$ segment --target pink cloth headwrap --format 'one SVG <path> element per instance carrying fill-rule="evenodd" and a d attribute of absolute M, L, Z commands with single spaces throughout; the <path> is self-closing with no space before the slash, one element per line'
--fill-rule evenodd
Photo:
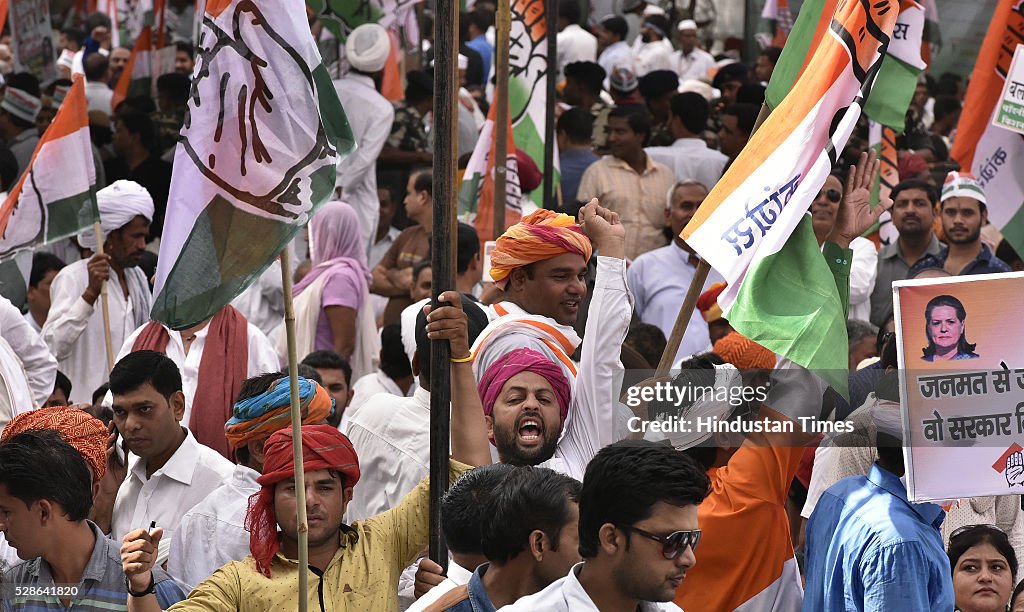
<path fill-rule="evenodd" d="M 520 348 L 507 353 L 499 358 L 487 368 L 478 384 L 478 391 L 482 401 L 485 415 L 491 415 L 495 403 L 505 384 L 513 377 L 522 372 L 527 371 L 543 376 L 550 384 L 559 402 L 561 420 L 564 425 L 568 415 L 570 398 L 570 385 L 561 367 L 539 352 L 528 348 Z"/>

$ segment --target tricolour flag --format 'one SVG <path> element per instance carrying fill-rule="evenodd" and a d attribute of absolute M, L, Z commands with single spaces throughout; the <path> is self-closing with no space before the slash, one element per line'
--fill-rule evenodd
<path fill-rule="evenodd" d="M 127 97 L 142 95 L 151 96 L 152 80 L 151 54 L 153 49 L 152 40 L 152 30 L 149 26 L 145 26 L 135 43 L 129 58 L 113 90 L 111 113 Z"/>
<path fill-rule="evenodd" d="M 340 41 L 344 42 L 350 32 L 360 25 L 379 22 L 385 14 L 375 2 L 359 0 L 306 0 L 306 5 L 311 14 Z"/>
<path fill-rule="evenodd" d="M 919 74 L 926 66 L 920 54 L 925 20 L 924 8 L 914 0 L 903 0 L 898 4 L 899 13 L 888 48 L 874 87 L 864 107 L 864 112 L 875 121 L 902 131 L 905 123 L 905 114 L 914 92 Z M 803 5 L 766 91 L 766 104 L 774 110 L 792 89 L 800 76 L 806 71 L 816 48 L 821 43 L 840 0 L 808 0 Z M 892 10 L 895 3 L 891 0 L 886 3 L 885 10 Z"/>
<path fill-rule="evenodd" d="M 529 156 L 540 170 L 544 170 L 544 134 L 547 106 L 547 72 L 556 68 L 548 62 L 548 41 L 543 0 L 510 0 L 512 18 L 510 36 L 509 67 L 509 104 L 511 121 L 517 147 Z M 557 145 L 555 145 L 552 184 L 557 186 L 559 178 Z M 530 198 L 538 207 L 543 205 L 543 188 L 531 192 Z"/>
<path fill-rule="evenodd" d="M 493 217 L 494 213 L 494 182 L 496 151 L 495 133 L 496 119 L 496 106 L 492 105 L 467 166 L 460 188 L 458 199 L 460 220 L 474 225 L 482 243 L 494 239 Z M 518 165 L 513 131 L 510 122 L 506 125 L 507 135 L 505 226 L 502 230 L 520 221 L 522 214 L 523 198 L 518 177 Z"/>
<path fill-rule="evenodd" d="M 842 2 L 807 66 L 791 92 L 761 126 L 682 232 L 682 238 L 728 280 L 728 288 L 718 297 L 725 316 L 737 331 L 793 362 L 818 373 L 839 392 L 846 393 L 848 358 L 844 307 L 836 284 L 816 241 L 807 211 L 853 130 L 880 66 L 897 18 L 896 5 L 890 0 L 875 2 Z"/>
<path fill-rule="evenodd" d="M 258 278 L 334 190 L 337 162 L 354 147 L 351 129 L 309 29 L 303 0 L 212 0 L 207 3 L 188 111 L 176 151 L 165 226 L 161 241 L 152 318 L 178 330 L 210 318 Z"/>
<path fill-rule="evenodd" d="M 899 183 L 897 152 L 895 141 L 897 134 L 896 130 L 874 121 L 869 121 L 869 147 L 876 152 L 879 163 L 879 170 L 873 181 L 871 200 L 872 207 L 884 200 L 889 198 L 893 187 Z M 884 211 L 872 228 L 864 234 L 879 246 L 890 244 L 898 238 L 898 232 L 892 222 L 890 211 Z"/>
<path fill-rule="evenodd" d="M 1024 136 L 992 124 L 1016 45 L 1024 43 L 1024 0 L 1001 0 L 995 10 L 971 77 L 950 156 L 977 177 L 986 192 L 989 219 L 1001 232 L 1018 253 L 1024 253 L 1024 174 Z"/>
<path fill-rule="evenodd" d="M 78 75 L 52 122 L 40 139 L 27 170 L 12 190 L 0 210 L 0 257 L 15 251 L 53 242 L 92 228 L 97 218 L 95 176 L 84 88 L 84 77 Z"/>

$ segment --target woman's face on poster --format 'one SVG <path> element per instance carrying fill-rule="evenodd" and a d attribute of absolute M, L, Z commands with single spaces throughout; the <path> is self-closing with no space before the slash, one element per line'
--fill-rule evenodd
<path fill-rule="evenodd" d="M 959 320 L 956 310 L 953 306 L 938 306 L 932 309 L 931 315 L 928 320 L 928 329 L 931 340 L 940 350 L 956 346 L 963 330 L 963 322 Z"/>

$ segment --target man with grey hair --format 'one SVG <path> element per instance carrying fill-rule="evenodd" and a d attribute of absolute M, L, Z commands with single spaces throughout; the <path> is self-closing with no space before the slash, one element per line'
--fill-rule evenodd
<path fill-rule="evenodd" d="M 856 371 L 860 363 L 866 359 L 879 356 L 876 344 L 878 328 L 868 322 L 856 319 L 851 319 L 847 321 L 849 368 L 851 372 Z"/>
<path fill-rule="evenodd" d="M 627 270 L 628 284 L 635 297 L 635 312 L 642 321 L 658 326 L 668 337 L 671 333 L 681 305 L 695 273 L 699 257 L 680 237 L 681 232 L 708 194 L 708 188 L 700 182 L 685 179 L 673 185 L 667 195 L 665 211 L 665 222 L 674 237 L 669 245 L 640 255 Z M 710 346 L 708 327 L 699 312 L 695 311 L 692 315 L 675 360 L 708 350 Z M 717 271 L 711 270 L 705 282 L 705 288 L 714 283 L 725 281 Z"/>

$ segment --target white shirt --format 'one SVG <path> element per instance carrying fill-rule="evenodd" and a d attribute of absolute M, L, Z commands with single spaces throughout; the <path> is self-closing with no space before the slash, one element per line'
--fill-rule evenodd
<path fill-rule="evenodd" d="M 877 275 L 877 252 L 873 242 L 863 237 L 856 237 L 850 244 L 850 249 L 854 252 L 851 264 L 849 295 L 849 309 L 848 318 L 857 320 L 870 321 L 871 308 L 870 298 L 874 288 Z"/>
<path fill-rule="evenodd" d="M 577 24 L 571 24 L 557 34 L 556 40 L 557 52 L 557 63 L 559 79 L 563 78 L 565 66 L 571 63 L 584 61 L 589 62 L 595 62 L 597 57 L 597 40 L 595 36 L 581 27 Z"/>
<path fill-rule="evenodd" d="M 85 86 L 85 93 L 87 100 L 87 111 L 99 111 L 110 116 L 112 112 L 112 101 L 113 91 L 106 83 L 100 82 L 88 82 Z"/>
<path fill-rule="evenodd" d="M 31 312 L 25 312 L 23 316 L 30 328 L 38 334 L 41 334 L 42 328 L 35 320 Z"/>
<path fill-rule="evenodd" d="M 677 71 L 681 82 L 689 80 L 706 78 L 709 70 L 717 64 L 712 54 L 696 46 L 689 54 L 684 54 L 682 50 L 677 51 L 675 55 L 677 63 Z"/>
<path fill-rule="evenodd" d="M 199 443 L 186 428 L 187 437 L 162 468 L 157 469 L 147 481 L 145 460 L 130 453 L 128 475 L 118 490 L 114 504 L 110 536 L 118 542 L 130 531 L 140 528 L 148 529 L 153 521 L 165 530 L 159 545 L 157 564 L 162 564 L 166 558 L 177 527 L 186 512 L 203 500 L 223 483 L 231 478 L 235 465 L 213 450 Z"/>
<path fill-rule="evenodd" d="M 233 560 L 241 561 L 250 554 L 250 535 L 244 526 L 249 496 L 258 492 L 262 487 L 255 481 L 261 474 L 243 465 L 236 465 L 230 481 L 223 483 L 199 503 L 185 513 L 176 531 L 177 536 L 172 540 L 167 560 L 169 573 L 189 590 L 205 580 L 223 565 Z"/>
<path fill-rule="evenodd" d="M 627 272 L 630 288 L 636 299 L 636 315 L 645 323 L 653 324 L 662 330 L 666 337 L 670 336 L 681 306 L 697 268 L 688 263 L 689 253 L 673 242 L 667 246 L 640 255 L 632 264 Z M 710 344 L 708 325 L 696 308 L 692 314 L 675 359 L 704 352 Z M 716 282 L 723 282 L 721 275 L 712 268 L 704 284 L 704 289 Z"/>
<path fill-rule="evenodd" d="M 269 337 L 282 325 L 284 318 L 284 298 L 280 262 L 277 258 L 252 285 L 234 299 L 231 304 L 243 314 L 248 321 Z"/>
<path fill-rule="evenodd" d="M 2 373 L 9 387 L 21 384 L 19 378 L 27 383 L 32 405 L 16 406 L 19 413 L 41 406 L 53 391 L 56 377 L 57 361 L 32 325 L 26 318 L 31 319 L 31 314 L 25 316 L 6 298 L 0 297 L 0 336 L 6 341 L 16 361 L 21 363 L 21 368 L 5 368 Z"/>
<path fill-rule="evenodd" d="M 391 103 L 375 90 L 374 81 L 370 77 L 354 73 L 349 74 L 333 83 L 346 113 L 357 146 L 356 150 L 339 163 L 336 184 L 342 190 L 341 199 L 351 205 L 358 212 L 365 244 L 369 247 L 376 232 L 379 215 L 379 200 L 377 194 L 376 161 L 391 131 L 394 113 Z"/>
<path fill-rule="evenodd" d="M 706 186 L 710 191 L 720 179 L 729 157 L 716 150 L 709 148 L 704 140 L 699 138 L 679 138 L 671 146 L 649 147 L 644 150 L 654 161 L 663 164 L 673 171 L 678 180 L 695 180 Z"/>
<path fill-rule="evenodd" d="M 572 568 L 567 576 L 554 582 L 540 592 L 521 598 L 512 604 L 501 608 L 499 612 L 532 612 L 536 611 L 553 612 L 599 612 L 599 608 L 595 605 L 578 580 L 578 575 L 584 564 L 579 562 Z M 671 602 L 660 603 L 650 602 L 640 602 L 639 608 L 640 612 L 682 612 L 680 608 Z"/>
<path fill-rule="evenodd" d="M 627 66 L 635 71 L 635 58 L 632 49 L 628 43 L 624 41 L 619 41 L 605 48 L 598 59 L 599 65 L 605 70 L 604 89 L 609 89 L 610 83 L 610 76 L 616 66 Z"/>
<path fill-rule="evenodd" d="M 42 337 L 58 361 L 58 367 L 72 382 L 71 403 L 91 403 L 93 392 L 107 380 L 106 346 L 101 302 L 103 298 L 99 297 L 92 306 L 81 297 L 88 285 L 87 260 L 81 260 L 65 266 L 56 276 L 51 285 L 51 309 L 47 320 L 43 327 Z M 117 274 L 111 274 L 106 286 L 112 347 L 115 352 L 136 327 L 136 315 L 130 298 L 126 298 Z M 143 272 L 136 267 L 124 269 L 126 275 L 138 275 L 147 288 Z"/>
<path fill-rule="evenodd" d="M 350 416 L 346 432 L 359 458 L 361 476 L 353 491 L 353 498 L 347 509 L 346 517 L 349 522 L 367 519 L 397 506 L 403 497 L 429 475 L 430 393 L 418 385 L 412 398 L 401 398 L 388 394 L 379 394 L 372 397 Z"/>
<path fill-rule="evenodd" d="M 674 56 L 673 49 L 670 42 L 664 39 L 647 43 L 642 42 L 642 38 L 637 38 L 634 48 L 637 78 L 656 70 L 668 70 L 675 71 L 677 67 L 677 61 Z"/>
<path fill-rule="evenodd" d="M 411 386 L 407 394 L 403 393 L 400 387 L 389 377 L 379 369 L 377 371 L 359 378 L 353 385 L 353 398 L 348 407 L 345 414 L 351 417 L 356 411 L 361 406 L 374 396 L 378 394 L 388 394 L 400 397 L 412 397 L 418 387 L 415 383 Z"/>
<path fill-rule="evenodd" d="M 177 366 L 180 371 L 185 399 L 185 410 L 181 421 L 186 427 L 190 422 L 191 412 L 199 380 L 199 374 L 206 337 L 209 332 L 209 325 L 194 333 L 196 337 L 186 356 L 180 332 L 168 330 L 169 338 L 165 353 Z M 248 351 L 247 377 L 253 377 L 260 374 L 280 371 L 279 360 L 274 347 L 266 336 L 255 326 L 247 321 Z M 143 325 L 130 334 L 121 347 L 116 359 L 117 362 L 132 351 L 134 343 L 145 327 Z"/>
<path fill-rule="evenodd" d="M 406 612 L 423 612 L 429 605 L 438 600 L 448 592 L 460 586 L 467 585 L 473 573 L 473 570 L 468 570 L 449 559 L 447 575 L 446 579 L 436 586 L 431 589 L 406 609 Z"/>

